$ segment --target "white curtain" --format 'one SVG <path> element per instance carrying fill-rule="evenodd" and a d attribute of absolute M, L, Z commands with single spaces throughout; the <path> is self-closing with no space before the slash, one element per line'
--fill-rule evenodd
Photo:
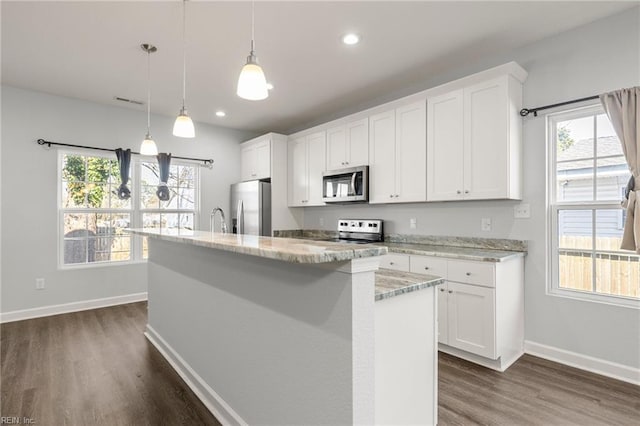
<path fill-rule="evenodd" d="M 640 87 L 627 88 L 600 95 L 601 102 L 620 140 L 625 157 L 632 175 L 633 185 L 628 197 L 623 202 L 623 206 L 627 211 L 621 248 L 627 250 L 633 250 L 640 254 Z"/>

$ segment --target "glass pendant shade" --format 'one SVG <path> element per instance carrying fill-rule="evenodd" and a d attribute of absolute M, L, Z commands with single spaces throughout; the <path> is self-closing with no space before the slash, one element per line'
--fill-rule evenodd
<path fill-rule="evenodd" d="M 262 100 L 268 98 L 268 91 L 266 79 L 263 70 L 258 64 L 253 55 L 250 55 L 246 64 L 242 69 L 238 80 L 237 91 L 237 95 L 243 99 L 252 100 Z"/>
<path fill-rule="evenodd" d="M 178 137 L 187 138 L 195 138 L 195 130 L 193 122 L 187 113 L 186 109 L 182 108 L 180 112 L 174 123 L 173 130 L 173 135 Z"/>
<path fill-rule="evenodd" d="M 149 155 L 147 156 L 157 155 L 158 153 L 157 147 L 155 143 L 150 134 L 147 134 L 141 145 L 140 150 L 140 154 L 143 155 Z"/>

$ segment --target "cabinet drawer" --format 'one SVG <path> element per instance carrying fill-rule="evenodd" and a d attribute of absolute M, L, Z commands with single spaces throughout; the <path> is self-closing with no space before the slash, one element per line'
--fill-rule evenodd
<path fill-rule="evenodd" d="M 409 270 L 409 256 L 400 254 L 388 254 L 381 257 L 380 268 L 384 268 L 408 272 Z"/>
<path fill-rule="evenodd" d="M 439 276 L 447 280 L 447 260 L 442 258 L 416 255 L 410 255 L 410 272 L 421 274 L 426 274 Z"/>
<path fill-rule="evenodd" d="M 495 266 L 493 263 L 481 262 L 463 261 L 449 260 L 447 268 L 448 280 L 464 283 L 474 284 L 489 287 L 495 287 Z"/>

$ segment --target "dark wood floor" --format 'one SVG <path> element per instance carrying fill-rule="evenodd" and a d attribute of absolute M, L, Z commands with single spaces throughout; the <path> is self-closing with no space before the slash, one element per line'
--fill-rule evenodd
<path fill-rule="evenodd" d="M 146 303 L 136 303 L 108 308 L 5 324 L 0 327 L 1 341 L 0 411 L 2 416 L 25 416 L 34 420 L 38 426 L 51 425 L 215 425 L 219 424 L 142 334 L 146 323 Z M 440 354 L 439 371 L 439 425 L 640 425 L 640 387 L 609 379 L 531 356 L 525 356 L 504 373 L 495 372 L 445 354 Z"/>

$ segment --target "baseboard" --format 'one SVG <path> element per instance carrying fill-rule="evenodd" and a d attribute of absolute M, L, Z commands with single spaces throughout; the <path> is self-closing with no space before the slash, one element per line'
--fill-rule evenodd
<path fill-rule="evenodd" d="M 640 369 L 638 369 L 604 360 L 557 348 L 529 341 L 524 342 L 525 353 L 587 371 L 619 380 L 637 385 L 640 385 Z"/>
<path fill-rule="evenodd" d="M 243 426 L 248 424 L 202 379 L 180 355 L 149 325 L 147 325 L 145 335 L 189 387 L 216 418 L 223 425 Z"/>
<path fill-rule="evenodd" d="M 147 300 L 147 292 L 138 293 L 90 300 L 57 305 L 53 305 L 23 310 L 0 313 L 0 323 L 4 323 L 68 313 L 81 311 L 117 305 L 138 302 Z"/>

